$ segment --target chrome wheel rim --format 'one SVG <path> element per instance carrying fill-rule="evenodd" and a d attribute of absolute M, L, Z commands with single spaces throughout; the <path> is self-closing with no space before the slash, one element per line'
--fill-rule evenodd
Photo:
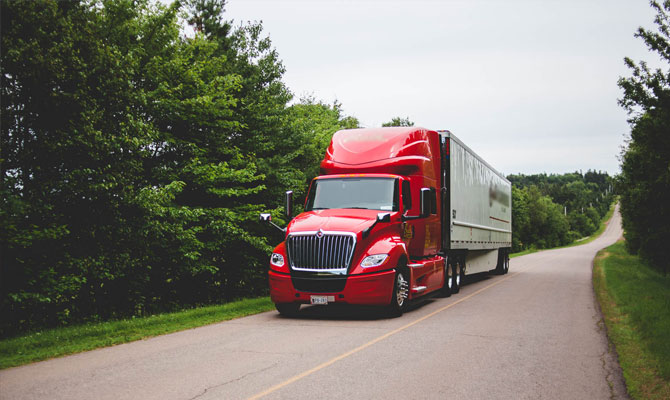
<path fill-rule="evenodd" d="M 460 285 L 461 279 L 461 268 L 460 263 L 457 263 L 456 266 L 456 270 L 455 274 L 456 284 L 459 285 Z"/>
<path fill-rule="evenodd" d="M 408 288 L 409 286 L 402 273 L 397 274 L 396 296 L 398 307 L 402 307 L 408 295 Z"/>
<path fill-rule="evenodd" d="M 453 266 L 449 265 L 447 267 L 447 271 L 448 287 L 449 289 L 453 288 Z"/>

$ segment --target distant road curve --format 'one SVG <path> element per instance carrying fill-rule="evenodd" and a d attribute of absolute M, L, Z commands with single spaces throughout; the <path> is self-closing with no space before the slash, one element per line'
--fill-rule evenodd
<path fill-rule="evenodd" d="M 296 399 L 382 398 L 387 399 L 594 399 L 627 398 L 616 356 L 610 353 L 591 283 L 592 260 L 598 250 L 616 241 L 622 233 L 618 207 L 605 232 L 592 243 L 576 247 L 540 252 L 512 259 L 509 275 L 475 277 L 456 295 L 446 299 L 433 299 L 420 304 L 400 318 L 383 320 L 374 309 L 323 307 L 304 308 L 300 318 L 288 319 L 271 312 L 154 338 L 0 371 L 0 399 Z"/>

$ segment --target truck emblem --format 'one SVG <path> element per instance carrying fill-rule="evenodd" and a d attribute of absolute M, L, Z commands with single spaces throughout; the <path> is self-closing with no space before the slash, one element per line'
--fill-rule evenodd
<path fill-rule="evenodd" d="M 321 238 L 322 238 L 324 234 L 322 230 L 320 228 L 318 232 L 317 230 L 316 237 L 320 239 Z"/>

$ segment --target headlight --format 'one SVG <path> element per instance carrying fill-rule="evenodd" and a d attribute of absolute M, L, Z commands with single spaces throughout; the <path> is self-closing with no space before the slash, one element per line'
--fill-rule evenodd
<path fill-rule="evenodd" d="M 284 265 L 284 258 L 281 254 L 275 253 L 273 253 L 271 257 L 271 264 L 272 264 L 276 266 L 281 267 Z"/>
<path fill-rule="evenodd" d="M 386 259 L 388 256 L 388 254 L 378 254 L 376 255 L 372 255 L 365 258 L 361 263 L 361 267 L 365 268 L 378 266 L 382 264 Z"/>

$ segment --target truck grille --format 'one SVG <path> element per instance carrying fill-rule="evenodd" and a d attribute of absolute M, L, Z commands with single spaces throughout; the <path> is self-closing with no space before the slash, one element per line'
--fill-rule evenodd
<path fill-rule="evenodd" d="M 290 265 L 292 269 L 298 271 L 325 272 L 339 274 L 346 274 L 352 259 L 355 246 L 356 238 L 355 233 L 341 232 L 329 232 L 319 231 L 317 232 L 302 232 L 290 234 L 286 242 L 288 256 Z"/>

